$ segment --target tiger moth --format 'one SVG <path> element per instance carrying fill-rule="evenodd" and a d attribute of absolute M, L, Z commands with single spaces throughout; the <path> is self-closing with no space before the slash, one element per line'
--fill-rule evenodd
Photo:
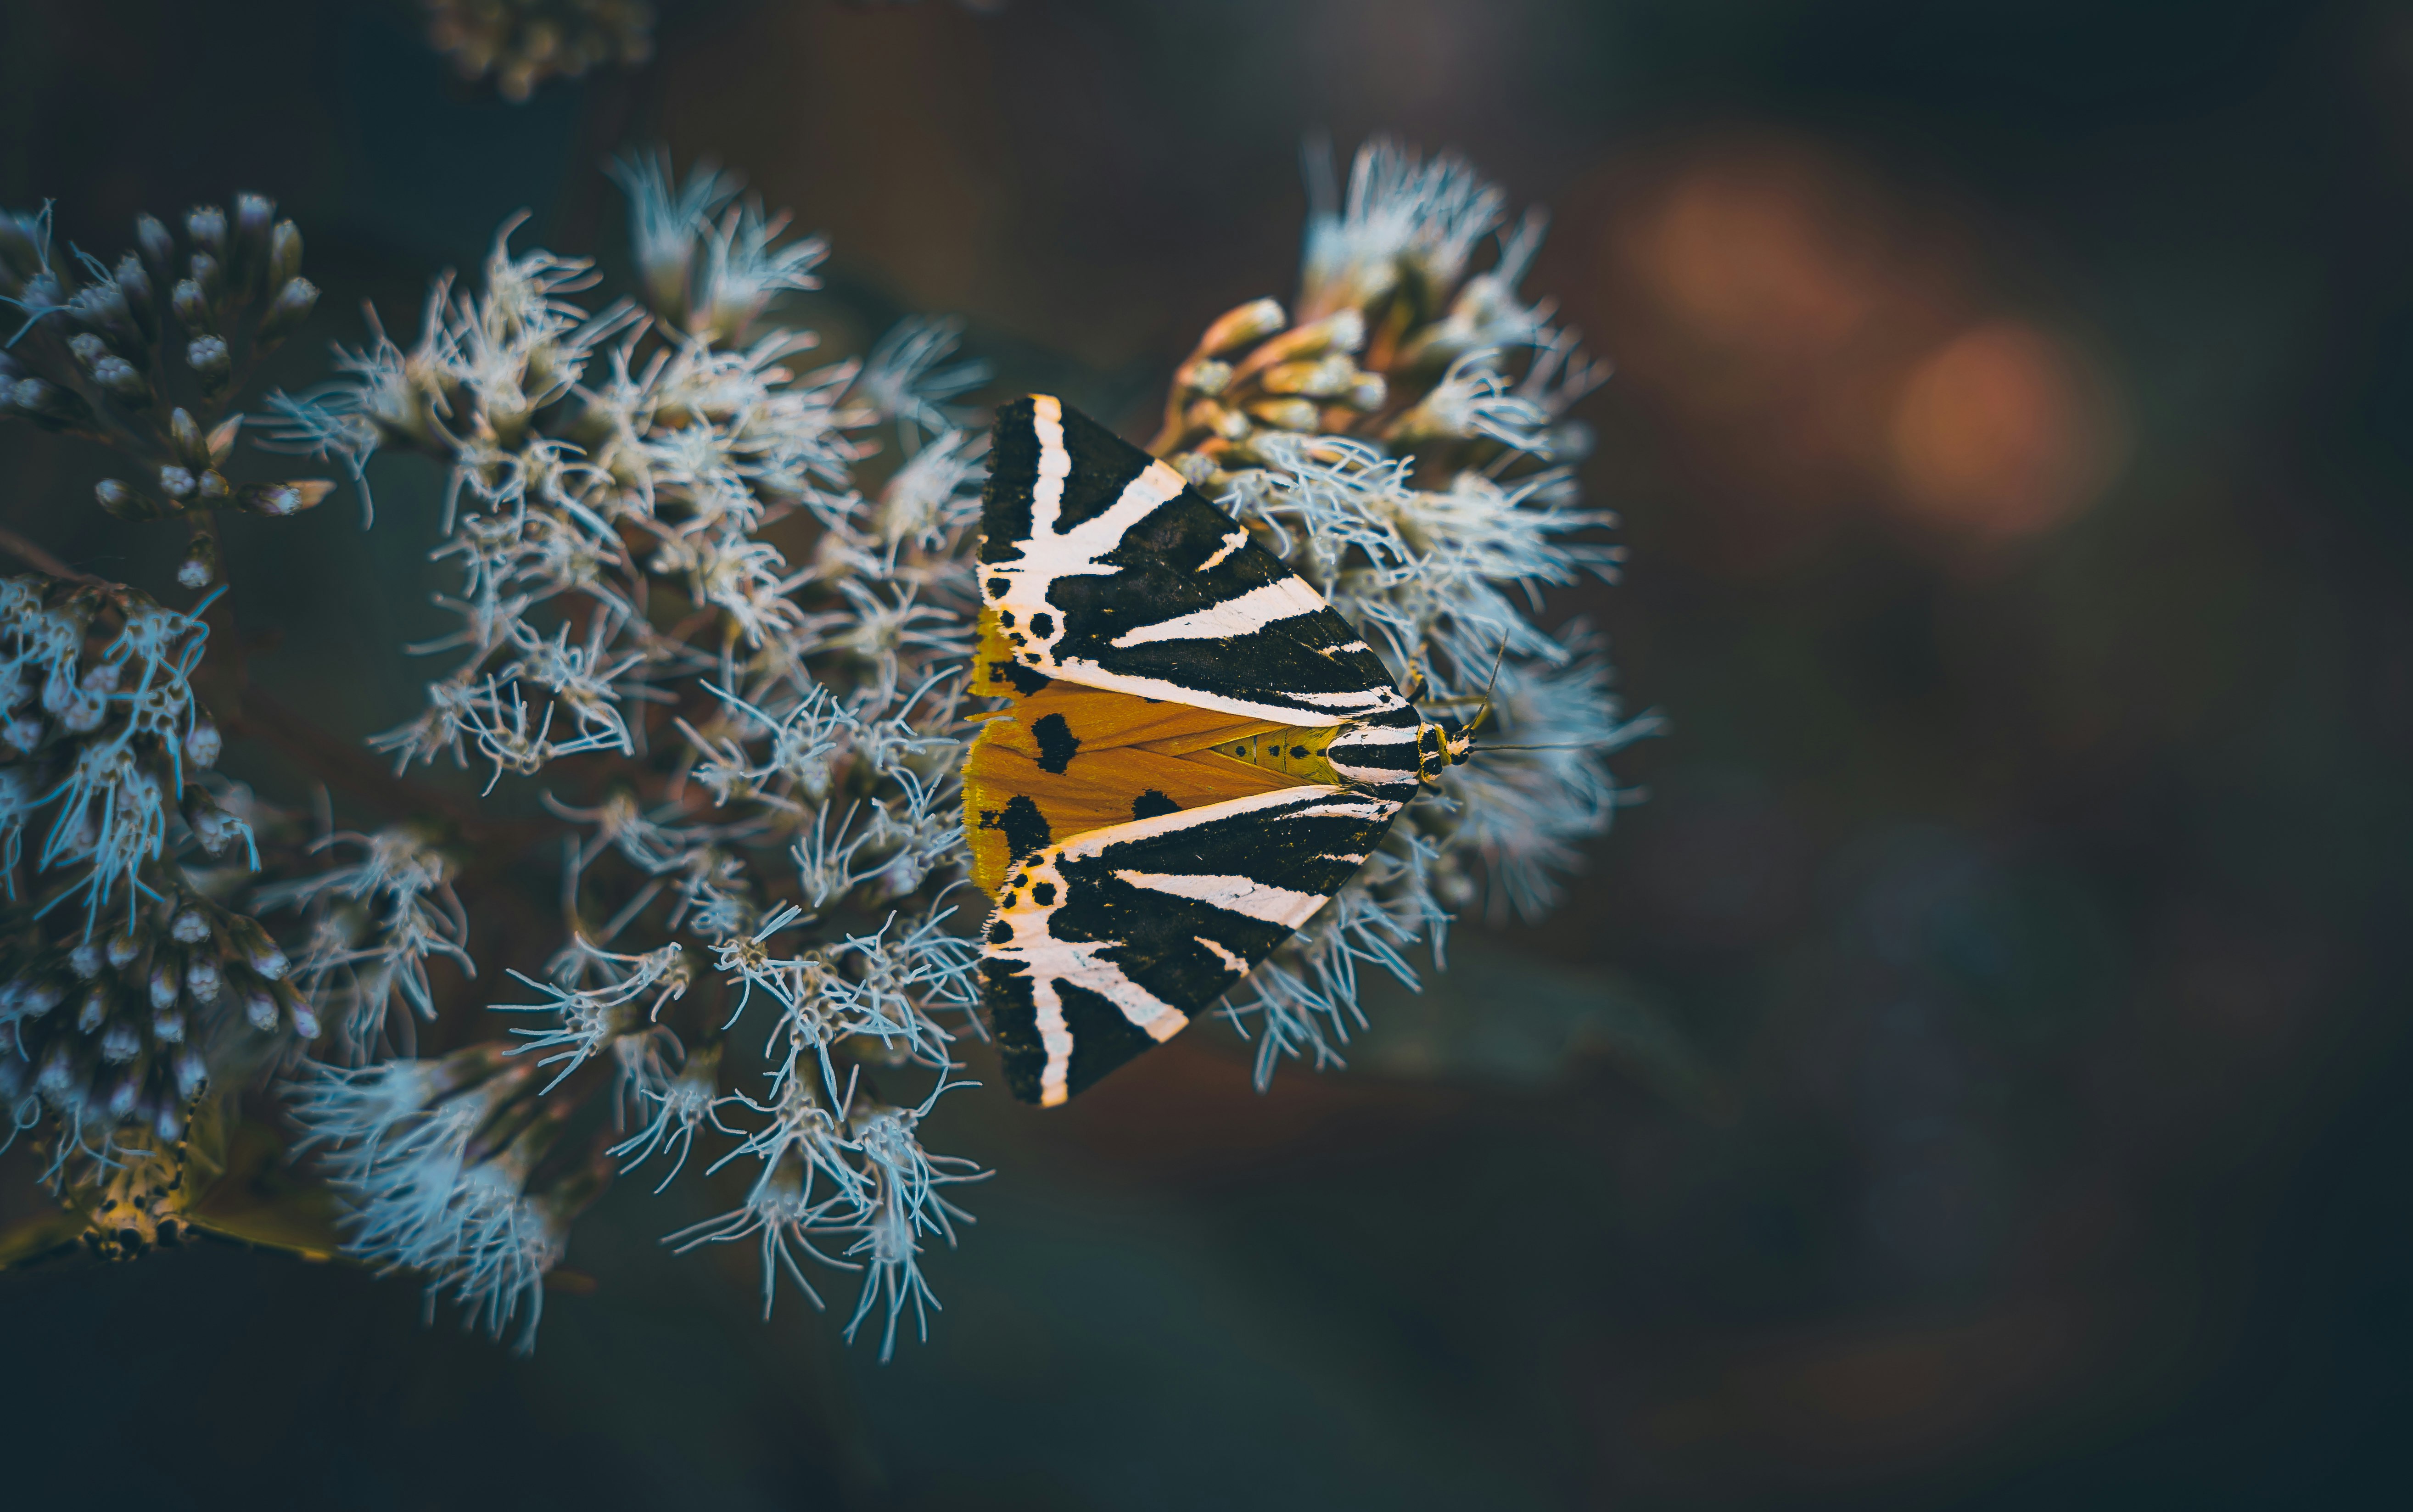
<path fill-rule="evenodd" d="M 1008 702 L 984 722 L 964 757 L 964 823 L 975 882 L 997 905 L 983 937 L 982 994 L 1013 1093 L 1052 1107 L 1187 1026 L 1324 907 L 1365 863 L 1404 805 L 1470 751 L 1470 738 L 1454 726 L 1424 720 L 1366 642 L 1313 588 L 1169 467 L 1051 396 L 1033 395 L 1000 408 L 993 439 L 978 562 L 983 604 L 971 691 Z"/>

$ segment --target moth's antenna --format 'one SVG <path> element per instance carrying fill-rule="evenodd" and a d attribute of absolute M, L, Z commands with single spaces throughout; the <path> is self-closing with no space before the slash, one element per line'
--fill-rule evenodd
<path fill-rule="evenodd" d="M 1463 734 L 1471 735 L 1488 715 L 1491 704 L 1492 692 L 1504 661 L 1507 638 L 1504 634 L 1495 660 L 1495 665 L 1488 681 L 1481 704 L 1475 716 L 1464 728 Z"/>

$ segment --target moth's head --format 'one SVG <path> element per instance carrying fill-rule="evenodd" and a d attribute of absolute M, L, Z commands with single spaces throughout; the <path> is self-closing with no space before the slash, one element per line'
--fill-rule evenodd
<path fill-rule="evenodd" d="M 1419 781 L 1428 785 L 1437 783 L 1448 767 L 1464 763 L 1471 753 L 1473 739 L 1471 733 L 1454 720 L 1444 719 L 1437 722 L 1429 721 L 1419 724 L 1417 743 Z"/>

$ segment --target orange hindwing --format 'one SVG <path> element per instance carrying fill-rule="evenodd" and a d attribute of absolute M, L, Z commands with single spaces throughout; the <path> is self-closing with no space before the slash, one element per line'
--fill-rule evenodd
<path fill-rule="evenodd" d="M 995 899 L 1011 861 L 1073 836 L 1138 819 L 1300 786 L 1300 778 L 1216 753 L 1207 748 L 1290 727 L 1177 704 L 1050 680 L 984 721 L 967 754 L 964 769 L 964 823 L 973 856 L 972 880 Z M 991 656 L 994 626 L 984 626 L 983 661 Z M 1016 695 L 1001 682 L 990 690 Z"/>

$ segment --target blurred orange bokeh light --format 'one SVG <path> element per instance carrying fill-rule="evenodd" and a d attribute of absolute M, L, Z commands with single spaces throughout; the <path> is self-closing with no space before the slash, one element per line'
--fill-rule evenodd
<path fill-rule="evenodd" d="M 1874 505 L 1920 533 L 1986 548 L 2037 535 L 2084 511 L 2110 481 L 2124 449 L 2119 402 L 2110 380 L 2081 355 L 2083 344 L 2005 313 L 1993 286 L 2004 272 L 1967 207 L 1880 176 L 1826 145 L 1743 133 L 1645 151 L 1618 174 L 1603 216 L 1607 258 L 1601 320 L 1629 388 L 1668 425 L 1703 496 L 1744 511 L 1743 537 L 1797 538 Z"/>
<path fill-rule="evenodd" d="M 1901 500 L 1917 512 L 1998 539 L 2024 536 L 2052 526 L 2089 503 L 2109 479 L 2117 449 L 2109 399 L 2065 344 L 2022 321 L 1994 320 L 1973 326 L 1937 348 L 1911 367 L 1891 413 L 1888 449 Z"/>

